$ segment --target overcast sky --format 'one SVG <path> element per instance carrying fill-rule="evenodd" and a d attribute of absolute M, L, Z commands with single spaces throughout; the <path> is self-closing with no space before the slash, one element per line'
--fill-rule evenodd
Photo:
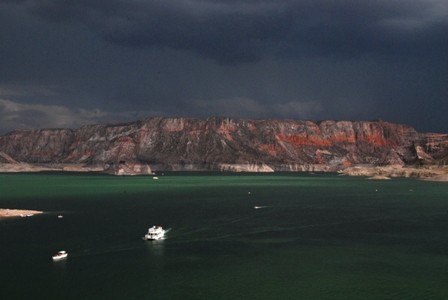
<path fill-rule="evenodd" d="M 138 120 L 153 116 L 179 116 L 196 117 L 219 116 L 263 119 L 270 118 L 357 120 L 381 119 L 387 121 L 408 124 L 423 132 L 448 132 L 448 0 L 186 0 L 0 0 L 0 134 L 15 129 L 50 127 L 78 127 L 85 124 L 118 122 Z"/>

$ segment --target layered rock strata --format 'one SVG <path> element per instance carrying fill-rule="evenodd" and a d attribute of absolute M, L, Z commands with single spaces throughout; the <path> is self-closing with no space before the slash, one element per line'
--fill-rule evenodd
<path fill-rule="evenodd" d="M 379 121 L 338 121 L 256 120 L 221 118 L 196 119 L 192 118 L 151 118 L 147 120 L 124 124 L 100 125 L 90 125 L 75 129 L 45 129 L 11 132 L 0 137 L 0 164 L 14 170 L 14 166 L 29 166 L 72 171 L 102 171 L 120 175 L 141 174 L 149 174 L 155 171 L 235 171 L 262 172 L 285 171 L 337 171 L 356 166 L 393 166 L 399 168 L 409 166 L 444 166 L 448 159 L 448 134 L 419 133 L 410 126 Z"/>

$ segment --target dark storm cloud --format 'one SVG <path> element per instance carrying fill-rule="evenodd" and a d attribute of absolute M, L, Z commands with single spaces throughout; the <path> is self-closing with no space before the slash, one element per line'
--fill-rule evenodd
<path fill-rule="evenodd" d="M 384 55 L 421 55 L 430 52 L 442 52 L 448 49 L 447 38 L 448 33 L 447 10 L 447 1 L 410 1 L 335 1 L 331 0 L 297 1 L 266 1 L 190 0 L 164 1 L 114 0 L 110 1 L 86 0 L 77 1 L 49 0 L 35 2 L 31 7 L 32 11 L 42 17 L 54 21 L 80 21 L 96 31 L 109 41 L 131 47 L 166 47 L 179 50 L 187 50 L 223 63 L 234 63 L 256 61 L 267 55 L 308 56 L 344 56 L 351 57 L 370 53 Z"/>
<path fill-rule="evenodd" d="M 231 117 L 333 119 L 382 119 L 410 124 L 420 130 L 448 131 L 445 115 L 448 110 L 448 6 L 447 0 L 338 0 L 107 0 L 2 0 L 0 4 L 0 131 L 31 127 L 40 124 L 45 127 L 76 126 L 89 123 L 130 121 L 154 115 L 177 116 L 200 116 L 223 115 Z"/>

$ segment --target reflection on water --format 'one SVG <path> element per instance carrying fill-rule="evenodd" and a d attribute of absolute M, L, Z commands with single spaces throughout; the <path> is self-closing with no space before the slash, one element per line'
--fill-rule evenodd
<path fill-rule="evenodd" d="M 162 257 L 164 254 L 164 243 L 165 243 L 164 239 L 160 239 L 160 240 L 149 241 L 145 241 L 145 246 L 148 251 L 149 255 L 153 257 Z"/>

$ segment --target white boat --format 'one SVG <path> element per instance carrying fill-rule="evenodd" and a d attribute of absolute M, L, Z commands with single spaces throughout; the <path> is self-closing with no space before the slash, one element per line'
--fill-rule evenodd
<path fill-rule="evenodd" d="M 68 254 L 66 251 L 60 251 L 58 252 L 52 256 L 52 259 L 55 261 L 61 260 L 67 258 Z"/>
<path fill-rule="evenodd" d="M 144 236 L 144 239 L 149 240 L 158 240 L 163 239 L 166 231 L 160 226 L 154 226 L 148 229 L 148 233 Z"/>

